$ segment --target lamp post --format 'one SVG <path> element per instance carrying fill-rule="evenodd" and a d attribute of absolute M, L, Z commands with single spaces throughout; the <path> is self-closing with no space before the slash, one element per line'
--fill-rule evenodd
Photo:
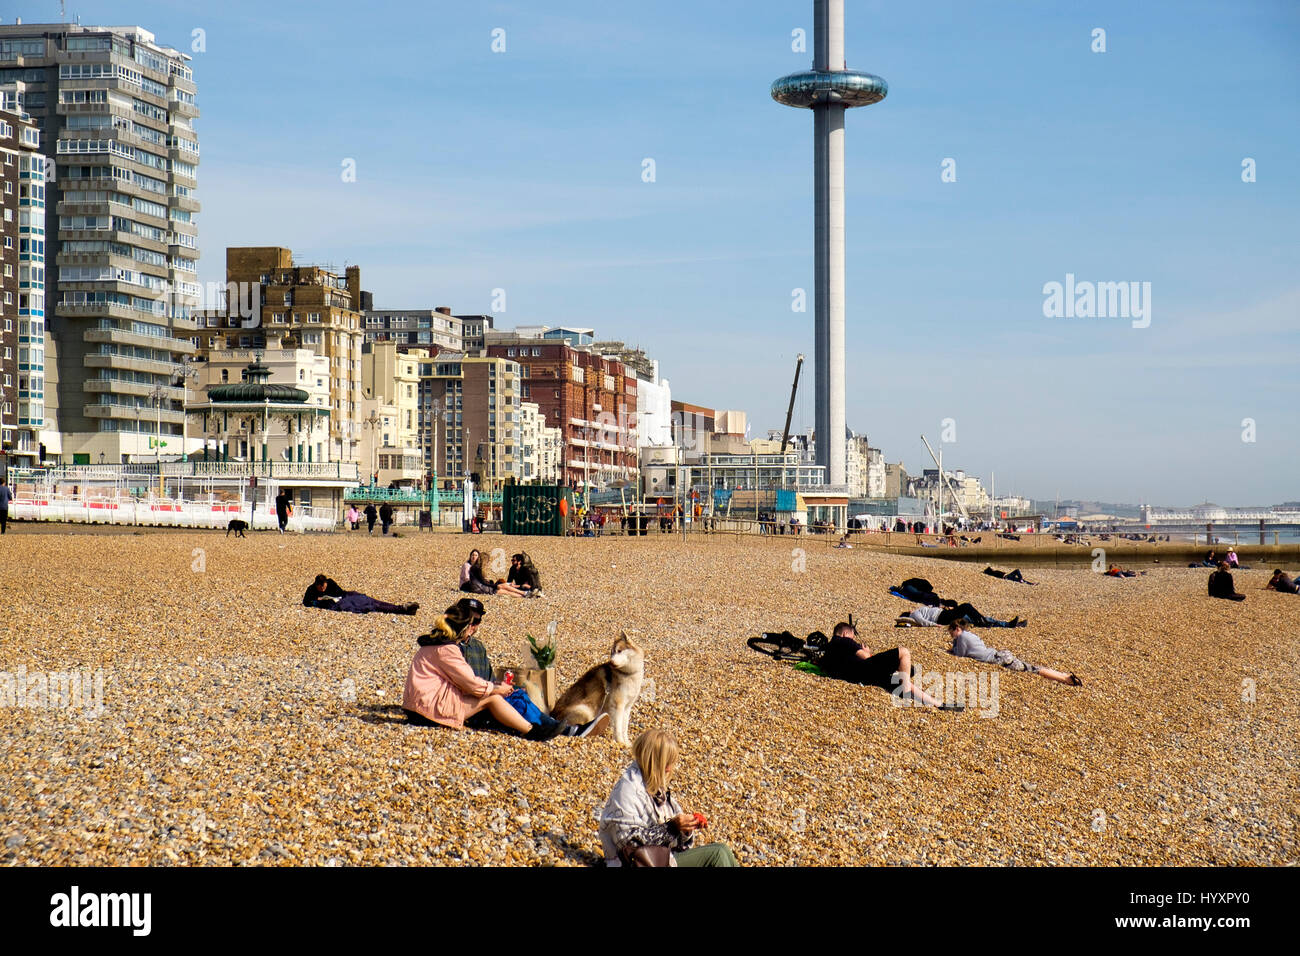
<path fill-rule="evenodd" d="M 373 488 L 377 487 L 377 481 L 378 433 L 377 431 L 380 420 L 377 414 L 377 408 L 371 412 L 369 417 L 363 420 L 363 424 L 369 428 L 371 436 L 372 454 L 371 484 Z"/>
<path fill-rule="evenodd" d="M 432 522 L 436 517 L 440 519 L 437 482 L 438 471 L 437 466 L 437 459 L 439 450 L 438 435 L 438 419 L 442 412 L 442 404 L 436 399 L 431 402 L 430 410 L 433 432 L 433 438 L 430 459 L 431 474 L 430 493 L 430 516 Z"/>
<path fill-rule="evenodd" d="M 483 456 L 483 446 L 484 442 L 480 440 L 476 446 L 476 454 L 475 461 L 478 466 L 478 470 L 485 489 L 485 493 L 489 500 L 489 510 L 490 504 L 491 487 L 486 474 L 485 460 Z"/>

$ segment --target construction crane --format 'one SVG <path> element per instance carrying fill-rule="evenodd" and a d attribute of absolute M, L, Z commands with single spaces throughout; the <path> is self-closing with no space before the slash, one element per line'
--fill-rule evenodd
<path fill-rule="evenodd" d="M 942 529 L 942 491 L 945 483 L 949 486 L 953 500 L 957 505 L 965 519 L 969 520 L 970 516 L 960 496 L 944 472 L 940 458 L 936 456 L 925 437 L 921 435 L 922 440 L 938 469 L 940 480 L 939 490 L 940 494 L 936 517 L 937 525 Z"/>
<path fill-rule="evenodd" d="M 804 356 L 801 352 L 797 357 L 796 369 L 783 433 L 780 453 L 783 457 L 788 444 L 793 410 L 802 365 L 804 361 Z"/>

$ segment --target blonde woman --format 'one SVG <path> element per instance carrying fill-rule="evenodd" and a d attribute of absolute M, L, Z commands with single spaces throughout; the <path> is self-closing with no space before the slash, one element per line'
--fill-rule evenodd
<path fill-rule="evenodd" d="M 608 867 L 634 864 L 633 856 L 639 848 L 668 848 L 669 854 L 660 853 L 666 862 L 655 861 L 652 865 L 687 866 L 737 866 L 734 856 L 726 844 L 716 843 L 693 847 L 696 831 L 707 825 L 702 816 L 683 812 L 668 786 L 678 761 L 678 746 L 673 736 L 665 730 L 653 729 L 641 734 L 632 745 L 633 761 L 617 782 L 601 814 L 599 832 Z"/>

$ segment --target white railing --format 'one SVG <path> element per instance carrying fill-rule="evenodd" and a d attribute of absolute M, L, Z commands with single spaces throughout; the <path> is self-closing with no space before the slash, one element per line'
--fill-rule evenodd
<path fill-rule="evenodd" d="M 119 525 L 224 529 L 235 517 L 249 523 L 254 530 L 270 530 L 278 527 L 274 506 L 262 501 L 254 512 L 247 503 L 214 501 L 206 502 L 164 498 L 120 498 L 42 494 L 37 492 L 24 494 L 14 499 L 10 507 L 11 516 L 19 520 Z M 288 525 L 290 531 L 329 531 L 335 528 L 338 520 L 334 509 L 309 506 L 295 506 Z"/>
<path fill-rule="evenodd" d="M 245 479 L 252 476 L 279 481 L 332 480 L 354 484 L 360 481 L 359 465 L 354 462 L 295 462 L 273 461 L 239 462 L 231 461 L 221 462 L 192 460 L 187 462 L 142 462 L 123 464 L 100 464 L 60 466 L 46 469 L 23 469 L 21 480 L 86 482 L 96 480 L 156 479 L 160 471 L 164 477 L 178 478 Z"/>
<path fill-rule="evenodd" d="M 272 461 L 234 462 L 209 462 L 193 461 L 163 463 L 162 469 L 164 476 L 178 476 L 207 478 L 256 476 L 282 480 L 320 478 L 355 482 L 359 480 L 359 465 L 354 462 L 294 462 Z"/>

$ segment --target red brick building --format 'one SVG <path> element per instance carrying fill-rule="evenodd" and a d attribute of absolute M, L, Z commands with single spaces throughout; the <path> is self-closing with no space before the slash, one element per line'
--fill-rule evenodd
<path fill-rule="evenodd" d="M 523 336 L 486 345 L 486 355 L 517 361 L 521 366 L 522 401 L 537 403 L 547 425 L 561 428 L 564 443 L 563 482 L 576 488 L 588 477 L 594 487 L 607 487 L 612 480 L 637 480 L 636 416 L 636 377 L 623 363 L 581 346 L 576 347 L 563 340 Z"/>

